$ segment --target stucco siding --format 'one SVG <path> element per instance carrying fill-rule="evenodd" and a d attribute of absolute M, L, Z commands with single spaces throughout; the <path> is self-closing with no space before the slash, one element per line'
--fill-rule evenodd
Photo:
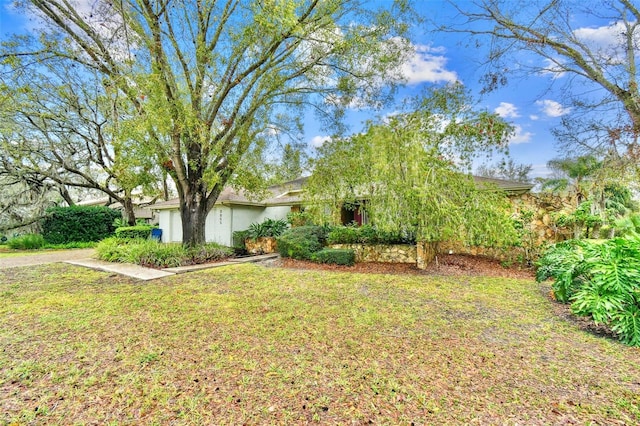
<path fill-rule="evenodd" d="M 232 215 L 233 213 L 232 221 L 231 232 L 246 230 L 253 223 L 261 222 L 260 219 L 265 209 L 264 207 L 242 206 L 236 205 L 232 207 Z"/>
<path fill-rule="evenodd" d="M 230 207 L 217 205 L 209 212 L 206 220 L 205 229 L 205 238 L 207 242 L 215 242 L 226 246 L 230 246 L 232 245 L 230 228 L 231 230 L 231 214 L 232 210 Z"/>
<path fill-rule="evenodd" d="M 236 231 L 246 230 L 253 223 L 260 223 L 267 219 L 286 219 L 288 214 L 291 210 L 291 206 L 283 206 L 261 207 L 237 205 L 229 206 L 216 204 L 207 217 L 205 231 L 205 238 L 207 242 L 214 242 L 228 246 L 232 246 L 232 234 Z M 178 209 L 167 209 L 158 211 L 159 226 L 163 233 L 162 242 L 182 242 L 182 228 L 180 214 Z"/>
<path fill-rule="evenodd" d="M 261 222 L 267 219 L 272 219 L 277 220 L 282 219 L 286 220 L 288 215 L 291 211 L 291 206 L 269 206 L 264 209 L 261 216 L 258 218 L 257 222 Z"/>

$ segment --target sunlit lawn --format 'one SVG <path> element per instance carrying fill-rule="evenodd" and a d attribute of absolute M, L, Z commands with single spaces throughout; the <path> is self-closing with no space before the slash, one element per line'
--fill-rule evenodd
<path fill-rule="evenodd" d="M 529 280 L 353 274 L 288 270 L 244 264 L 143 283 L 121 277 L 62 264 L 46 266 L 0 270 L 0 423 L 63 424 L 370 424 L 637 424 L 640 420 L 640 351 L 583 331 L 555 313 L 543 287 Z"/>

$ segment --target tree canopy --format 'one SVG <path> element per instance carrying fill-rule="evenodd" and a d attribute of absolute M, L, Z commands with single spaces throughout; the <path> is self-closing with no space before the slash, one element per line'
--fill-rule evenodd
<path fill-rule="evenodd" d="M 476 245 L 497 245 L 513 238 L 513 228 L 509 220 L 506 196 L 495 188 L 478 188 L 468 171 L 473 158 L 492 151 L 504 151 L 512 128 L 497 115 L 473 108 L 464 89 L 458 84 L 430 91 L 413 105 L 413 111 L 395 115 L 377 123 L 370 122 L 364 132 L 351 137 L 331 140 L 321 146 L 305 191 L 310 211 L 318 218 L 335 222 L 340 218 L 336 216 L 343 204 L 366 200 L 366 209 L 372 223 L 383 230 L 413 233 L 422 241 L 438 242 L 453 239 Z"/>
<path fill-rule="evenodd" d="M 77 68 L 80 75 L 91 76 L 112 109 L 113 139 L 104 152 L 122 157 L 125 170 L 136 170 L 135 161 L 149 160 L 172 178 L 179 195 L 184 244 L 203 244 L 205 219 L 225 185 L 230 184 L 258 190 L 262 181 L 250 159 L 268 143 L 272 133 L 292 131 L 298 126 L 301 108 L 310 107 L 327 123 L 337 124 L 346 107 L 355 103 L 378 105 L 390 99 L 408 45 L 402 37 L 407 28 L 406 21 L 410 11 L 402 1 L 378 10 L 360 0 L 268 0 L 259 2 L 242 0 L 173 2 L 162 0 L 95 1 L 89 9 L 79 9 L 67 1 L 33 0 L 24 5 L 45 22 L 39 29 L 39 37 L 17 37 L 4 45 L 1 53 L 3 73 L 40 72 L 46 66 L 56 69 Z M 69 83 L 74 90 L 81 90 L 75 83 Z"/>
<path fill-rule="evenodd" d="M 509 0 L 475 2 L 456 7 L 463 18 L 455 28 L 440 28 L 445 31 L 465 32 L 475 36 L 475 43 L 488 43 L 490 49 L 487 60 L 490 70 L 484 75 L 485 88 L 490 91 L 506 83 L 512 76 L 552 76 L 554 85 L 562 85 L 565 105 L 571 108 L 571 114 L 564 117 L 562 125 L 556 129 L 555 135 L 566 153 L 578 155 L 588 154 L 618 156 L 618 169 L 629 167 L 640 177 L 640 97 L 637 62 L 640 55 L 640 10 L 635 2 L 627 0 L 605 0 L 594 3 L 574 0 L 513 1 Z M 600 28 L 576 28 L 576 16 L 605 18 L 609 24 Z"/>

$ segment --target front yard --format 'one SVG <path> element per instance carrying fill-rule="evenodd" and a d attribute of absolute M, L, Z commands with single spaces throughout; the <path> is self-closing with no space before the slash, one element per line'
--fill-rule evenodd
<path fill-rule="evenodd" d="M 526 279 L 361 274 L 270 268 L 246 264 L 175 276 L 146 283 L 63 264 L 0 270 L 0 423 L 63 424 L 314 424 L 637 424 L 640 420 L 640 350 L 586 332 L 556 312 L 547 296 L 548 287 Z"/>

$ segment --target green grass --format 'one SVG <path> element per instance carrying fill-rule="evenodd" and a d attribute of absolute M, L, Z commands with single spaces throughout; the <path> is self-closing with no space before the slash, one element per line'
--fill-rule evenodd
<path fill-rule="evenodd" d="M 219 268 L 144 283 L 105 273 L 60 264 L 0 271 L 0 423 L 61 424 L 303 424 L 470 424 L 637 424 L 640 420 L 640 350 L 589 334 L 555 313 L 545 295 L 548 289 L 528 280 L 492 278 L 369 275 L 287 270 L 246 264 Z"/>

